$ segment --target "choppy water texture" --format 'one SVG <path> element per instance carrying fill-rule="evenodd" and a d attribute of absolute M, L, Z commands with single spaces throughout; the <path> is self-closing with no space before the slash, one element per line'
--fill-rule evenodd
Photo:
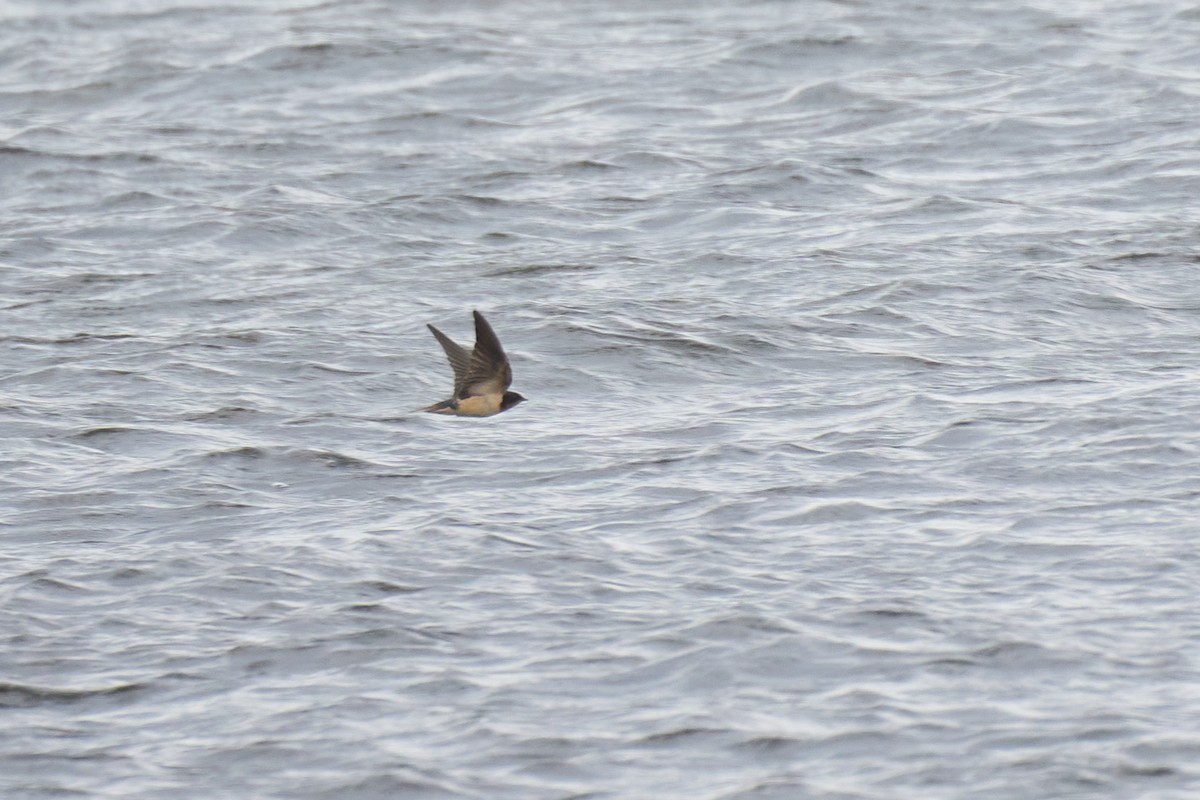
<path fill-rule="evenodd" d="M 3 485 L 0 489 L 0 797 L 25 798 L 687 798 L 691 799 L 1196 798 L 1200 789 L 1200 565 L 1197 558 L 1200 336 L 1200 8 L 1190 2 L 850 2 L 604 3 L 182 2 L 26 0 L 0 9 L 0 325 Z M 525 405 L 495 418 L 462 421 L 412 412 L 449 394 L 451 375 L 426 321 L 469 343 L 471 308 L 486 312 L 509 350 Z"/>

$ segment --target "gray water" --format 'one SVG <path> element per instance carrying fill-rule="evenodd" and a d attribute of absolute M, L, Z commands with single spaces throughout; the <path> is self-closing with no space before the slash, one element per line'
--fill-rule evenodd
<path fill-rule="evenodd" d="M 1200 8 L 1192 2 L 489 2 L 22 2 L 0 6 L 0 453 L 0 798 L 683 799 L 1195 798 L 1200 795 L 1200 567 L 1196 543 L 1200 505 Z M 470 345 L 473 308 L 486 312 L 509 351 L 524 406 L 482 421 L 414 412 L 449 395 L 452 375 L 426 322 Z"/>

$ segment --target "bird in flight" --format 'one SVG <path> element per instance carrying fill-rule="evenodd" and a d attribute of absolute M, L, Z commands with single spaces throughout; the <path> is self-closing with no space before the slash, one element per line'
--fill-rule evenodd
<path fill-rule="evenodd" d="M 513 380 L 511 366 L 498 338 L 490 325 L 480 312 L 474 311 L 476 338 L 474 349 L 469 353 L 431 324 L 427 326 L 441 345 L 454 372 L 454 392 L 451 398 L 422 409 L 427 412 L 461 416 L 482 417 L 491 416 L 510 409 L 527 399 L 521 395 L 507 390 Z"/>

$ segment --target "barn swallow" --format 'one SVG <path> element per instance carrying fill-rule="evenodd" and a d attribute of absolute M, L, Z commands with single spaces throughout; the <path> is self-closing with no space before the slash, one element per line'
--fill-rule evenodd
<path fill-rule="evenodd" d="M 507 410 L 526 400 L 521 394 L 507 390 L 513 380 L 511 366 L 496 334 L 480 312 L 474 311 L 476 342 L 470 354 L 431 324 L 427 325 L 444 350 L 454 373 L 454 393 L 451 398 L 422 409 L 427 412 L 460 416 L 487 417 Z"/>

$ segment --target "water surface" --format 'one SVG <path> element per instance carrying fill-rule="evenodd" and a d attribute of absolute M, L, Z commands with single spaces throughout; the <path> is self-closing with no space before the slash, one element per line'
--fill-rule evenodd
<path fill-rule="evenodd" d="M 1197 9 L 1184 2 L 976 3 L 411 3 L 279 1 L 247 4 L 10 2 L 0 14 L 0 353 L 0 566 L 0 792 L 6 798 L 705 798 L 713 799 L 1193 798 L 1200 789 L 1200 614 L 1196 611 L 1200 337 Z M 471 309 L 486 312 L 510 352 L 523 406 L 492 419 L 460 421 L 413 412 L 448 395 L 452 378 L 426 322 L 469 344 Z"/>

